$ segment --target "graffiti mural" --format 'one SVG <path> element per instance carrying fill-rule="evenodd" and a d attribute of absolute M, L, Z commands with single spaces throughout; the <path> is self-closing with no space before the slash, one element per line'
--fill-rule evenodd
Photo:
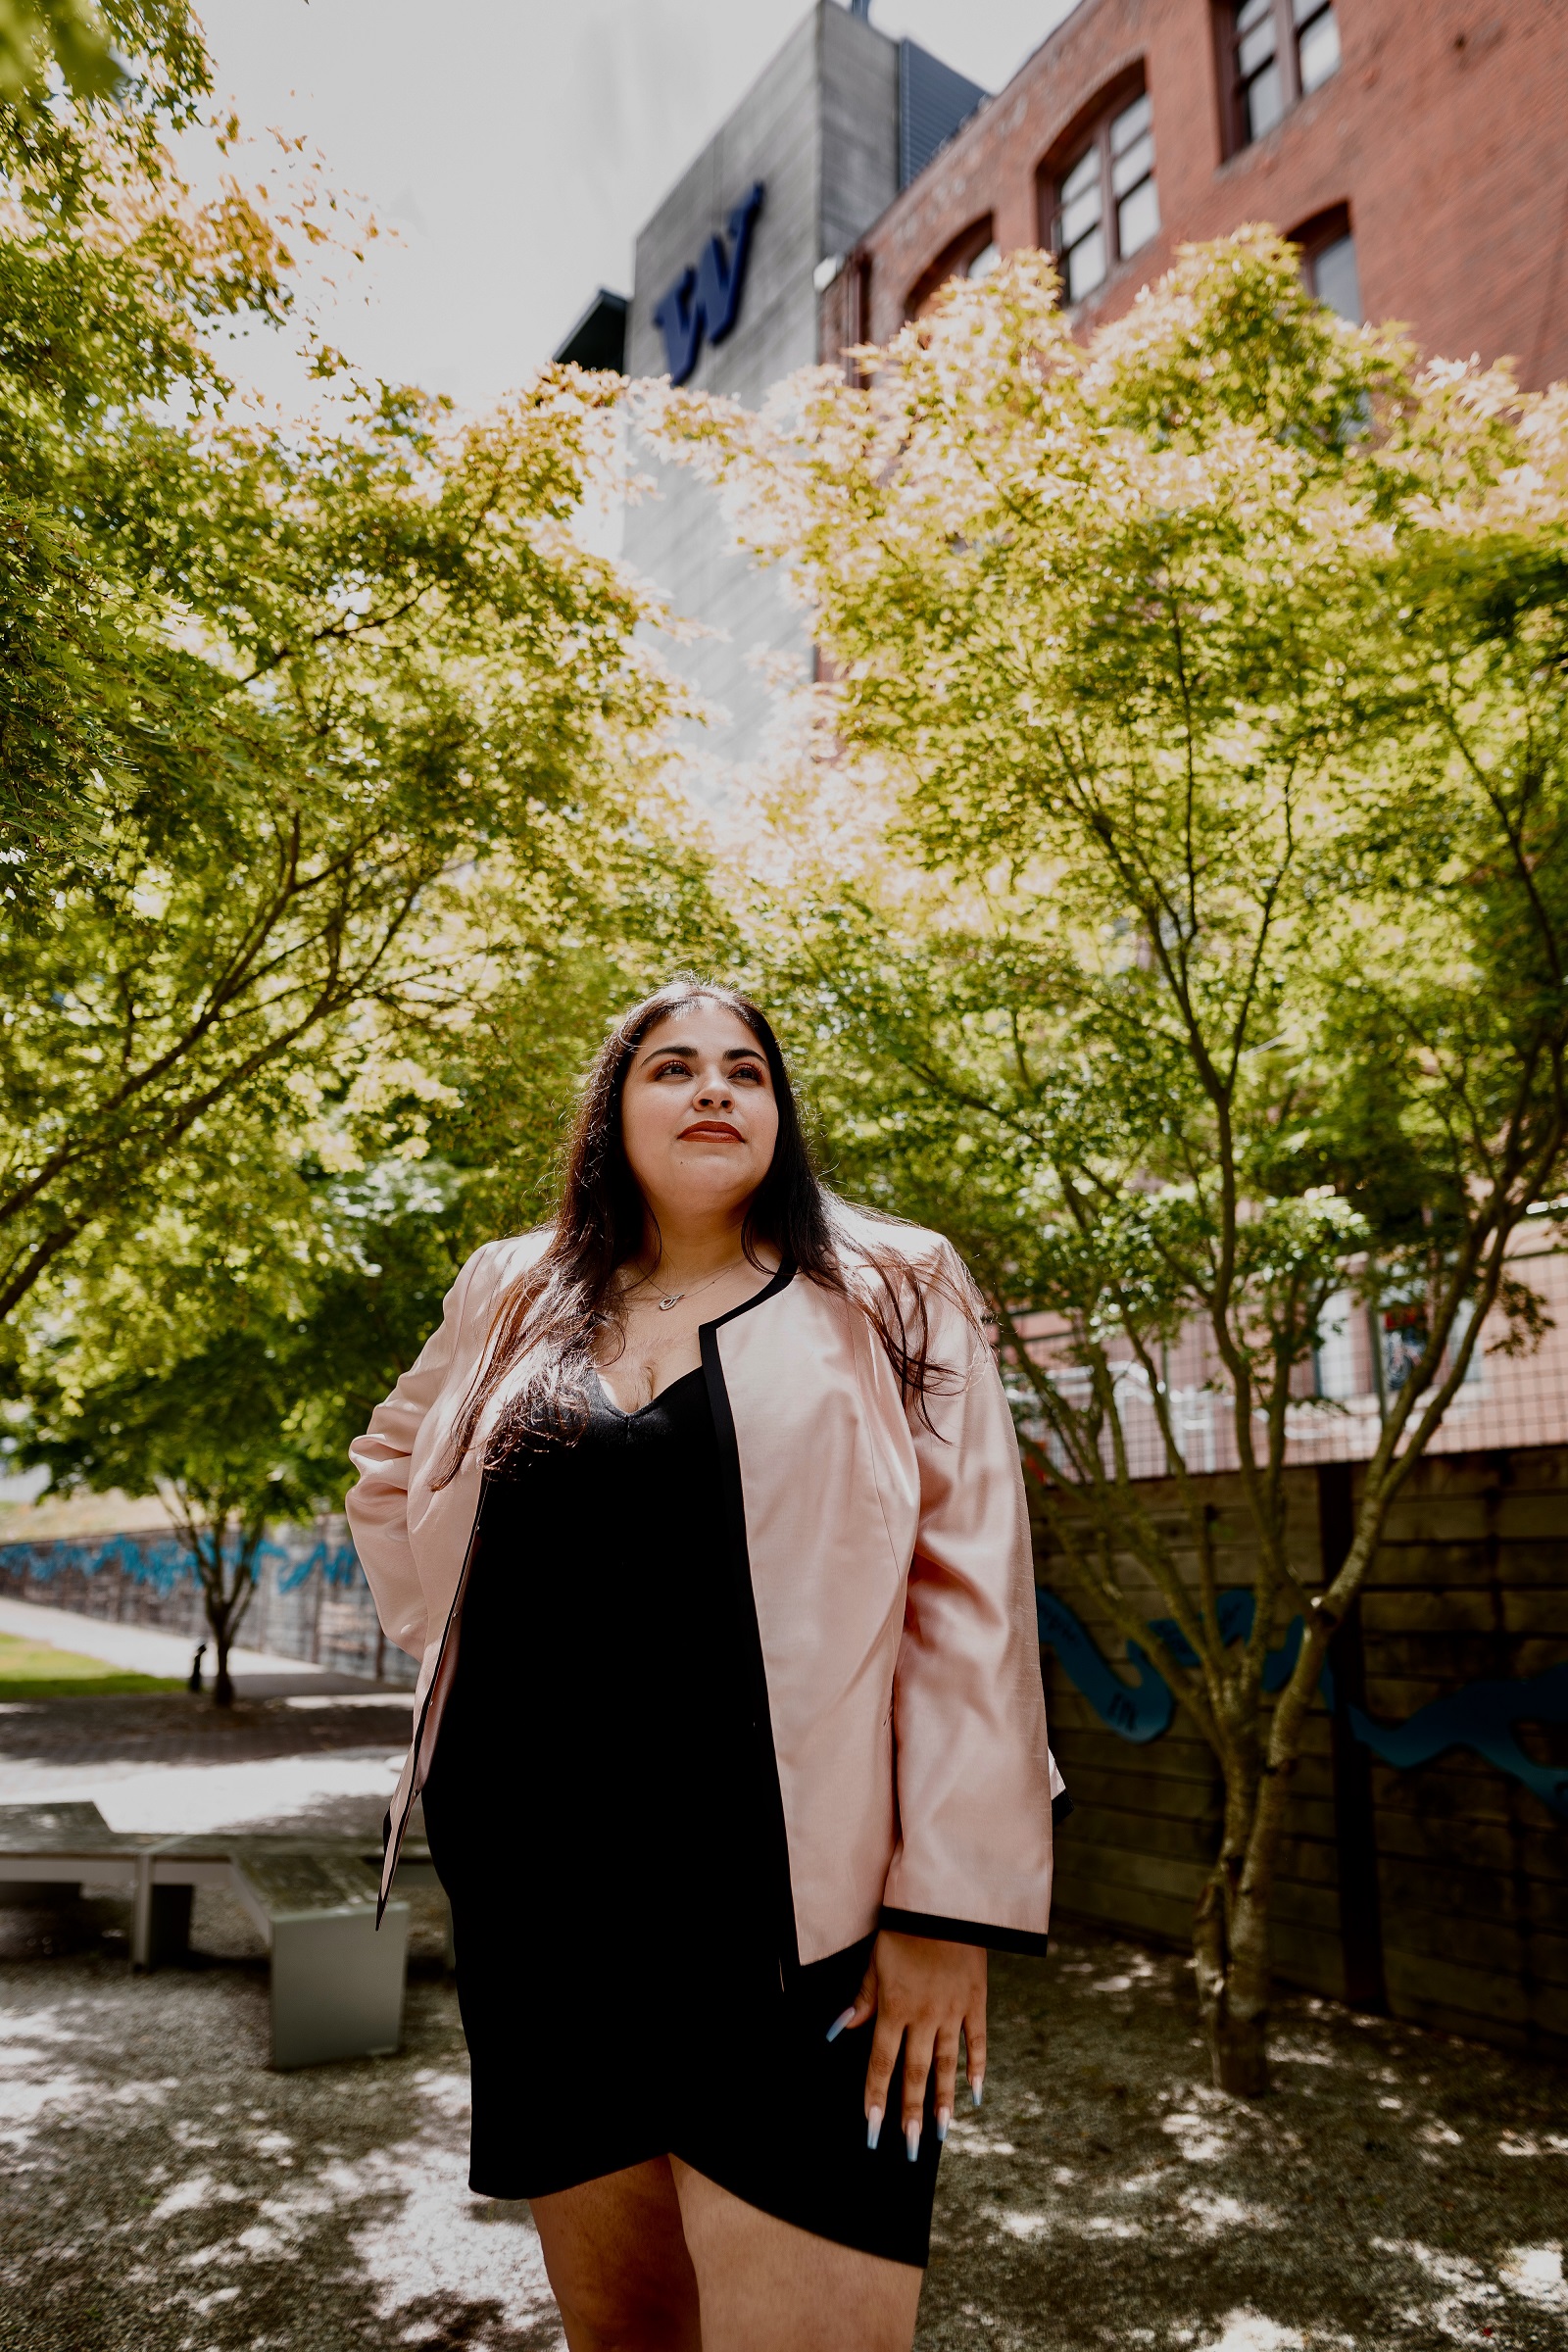
<path fill-rule="evenodd" d="M 1397 1770 L 1413 1769 L 1456 1748 L 1467 1748 L 1531 1789 L 1559 1818 L 1568 1822 L 1568 1766 L 1538 1763 L 1521 1745 L 1515 1728 L 1519 1723 L 1568 1724 L 1568 1661 L 1531 1678 L 1478 1681 L 1416 1711 L 1400 1725 L 1382 1724 L 1351 1703 L 1347 1711 L 1352 1735 L 1380 1760 Z M 1042 1648 L 1053 1650 L 1074 1686 L 1108 1728 L 1129 1741 L 1144 1742 L 1162 1737 L 1175 1717 L 1175 1696 L 1145 1650 L 1133 1641 L 1126 1642 L 1126 1661 L 1137 1679 L 1131 1685 L 1119 1676 L 1071 1608 L 1054 1593 L 1037 1590 L 1037 1615 Z M 1293 1671 L 1304 1637 L 1303 1619 L 1296 1617 L 1264 1663 L 1263 1685 L 1271 1692 L 1282 1689 Z M 1247 1639 L 1252 1626 L 1254 1603 L 1250 1591 L 1232 1590 L 1218 1596 L 1218 1624 L 1225 1645 Z M 1151 1620 L 1150 1633 L 1176 1663 L 1191 1669 L 1199 1659 L 1173 1620 Z M 1338 1703 L 1332 1674 L 1326 1666 L 1318 1688 L 1331 1712 Z"/>
<path fill-rule="evenodd" d="M 254 1597 L 245 1614 L 241 1642 L 250 1647 L 345 1673 L 376 1675 L 399 1683 L 412 1678 L 414 1666 L 386 1642 L 343 1522 L 328 1522 L 310 1529 L 279 1525 L 260 1549 Z M 205 1632 L 206 1614 L 200 1583 L 185 1544 L 172 1528 L 0 1544 L 0 1596 L 197 1639 Z"/>
<path fill-rule="evenodd" d="M 196 1577 L 189 1548 L 177 1537 L 149 1538 L 121 1534 L 99 1539 L 60 1539 L 43 1543 L 0 1544 L 0 1563 L 29 1584 L 44 1584 L 70 1574 L 89 1576 L 116 1568 L 134 1583 L 149 1584 L 162 1592 Z M 274 1568 L 279 1592 L 294 1592 L 318 1571 L 333 1587 L 356 1582 L 361 1572 L 351 1544 L 319 1542 L 303 1552 L 264 1540 L 257 1556 L 258 1575 Z"/>

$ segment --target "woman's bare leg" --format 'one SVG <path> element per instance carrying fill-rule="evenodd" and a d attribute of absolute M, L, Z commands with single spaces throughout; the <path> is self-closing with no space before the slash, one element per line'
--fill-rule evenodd
<path fill-rule="evenodd" d="M 703 2352 L 696 2276 L 683 2233 L 682 2214 L 667 2159 L 661 2158 L 530 2202 L 551 2284 L 562 2313 L 569 2352 Z"/>
<path fill-rule="evenodd" d="M 674 2157 L 669 2163 L 701 2303 L 701 2352 L 910 2352 L 923 2275 L 919 2269 L 838 2245 L 757 2210 Z"/>

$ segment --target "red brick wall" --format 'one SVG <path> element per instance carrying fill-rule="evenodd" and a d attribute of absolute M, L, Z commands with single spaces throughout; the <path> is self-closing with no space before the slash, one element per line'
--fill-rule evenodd
<path fill-rule="evenodd" d="M 1085 310 L 1086 320 L 1114 315 L 1168 265 L 1177 243 L 1210 238 L 1255 219 L 1289 231 L 1337 203 L 1349 204 L 1366 317 L 1403 321 L 1430 354 L 1513 358 L 1527 384 L 1568 377 L 1568 9 L 1565 0 L 1336 0 L 1343 50 L 1341 69 L 1261 140 L 1225 160 L 1211 0 L 1080 0 L 1079 8 L 869 231 L 859 250 L 871 263 L 870 319 L 852 318 L 856 270 L 848 268 L 822 298 L 822 353 L 835 357 L 858 331 L 883 342 L 903 323 L 909 290 L 974 218 L 989 212 L 1004 251 L 1040 242 L 1036 172 L 1072 122 L 1117 73 L 1143 60 L 1152 99 L 1162 234 L 1115 272 Z"/>

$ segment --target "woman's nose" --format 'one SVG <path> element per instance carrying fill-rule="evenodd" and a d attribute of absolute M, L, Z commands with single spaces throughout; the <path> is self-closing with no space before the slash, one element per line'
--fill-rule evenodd
<path fill-rule="evenodd" d="M 704 1107 L 729 1107 L 732 1099 L 726 1086 L 718 1082 L 713 1082 L 704 1089 L 698 1097 L 699 1104 Z"/>

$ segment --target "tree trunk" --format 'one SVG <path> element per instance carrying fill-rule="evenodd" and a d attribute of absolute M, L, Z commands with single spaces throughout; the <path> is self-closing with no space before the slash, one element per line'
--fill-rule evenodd
<path fill-rule="evenodd" d="M 1267 2036 L 1271 1977 L 1266 1910 L 1254 1900 L 1237 1894 L 1228 1904 L 1223 1863 L 1208 1880 L 1196 1911 L 1194 1940 L 1199 1994 L 1215 2086 L 1236 2096 L 1259 2097 L 1270 2089 Z"/>
<path fill-rule="evenodd" d="M 1271 1977 L 1267 1892 L 1272 1884 L 1271 1854 L 1260 1871 L 1255 1819 L 1255 1790 L 1228 1793 L 1222 1850 L 1200 1897 L 1194 1921 L 1194 1947 L 1198 1993 L 1215 2086 L 1236 2096 L 1258 2097 L 1270 2090 L 1267 2038 Z"/>
<path fill-rule="evenodd" d="M 215 1627 L 215 1641 L 217 1663 L 214 1696 L 215 1706 L 228 1707 L 234 1704 L 235 1692 L 228 1666 L 228 1658 L 230 1645 L 225 1613 L 225 1622 L 221 1628 Z"/>
<path fill-rule="evenodd" d="M 230 1707 L 234 1704 L 235 1694 L 228 1662 L 240 1613 L 236 1605 L 238 1595 L 228 1590 L 220 1551 L 216 1577 L 205 1579 L 205 1608 L 216 1656 L 214 1702 L 219 1707 Z"/>
<path fill-rule="evenodd" d="M 231 1649 L 255 1589 L 254 1553 L 261 1537 L 243 1538 L 231 1574 L 224 1551 L 226 1517 L 217 1517 L 209 1554 L 198 1551 L 206 1614 L 216 1653 L 215 1706 L 232 1707 L 236 1695 L 228 1665 Z"/>

